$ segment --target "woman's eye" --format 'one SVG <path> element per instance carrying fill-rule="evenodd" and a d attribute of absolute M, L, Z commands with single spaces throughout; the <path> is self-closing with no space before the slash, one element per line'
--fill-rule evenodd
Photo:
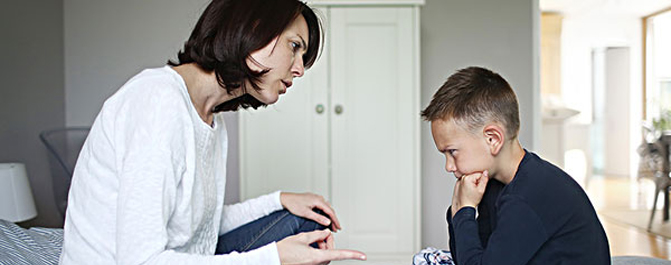
<path fill-rule="evenodd" d="M 291 42 L 290 44 L 293 51 L 293 52 L 297 52 L 300 49 L 301 45 L 300 43 L 296 42 Z"/>

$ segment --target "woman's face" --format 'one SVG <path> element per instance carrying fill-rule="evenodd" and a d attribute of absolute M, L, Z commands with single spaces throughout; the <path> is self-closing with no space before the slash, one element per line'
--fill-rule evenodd
<path fill-rule="evenodd" d="M 293 78 L 302 76 L 304 72 L 303 54 L 307 51 L 308 29 L 304 16 L 300 15 L 290 23 L 283 33 L 274 39 L 264 47 L 251 53 L 247 63 L 251 70 L 258 71 L 269 69 L 269 71 L 260 78 L 259 86 L 261 90 L 254 90 L 248 83 L 248 93 L 258 100 L 269 105 L 275 103 L 278 99 L 280 94 L 284 94 L 293 82 Z"/>

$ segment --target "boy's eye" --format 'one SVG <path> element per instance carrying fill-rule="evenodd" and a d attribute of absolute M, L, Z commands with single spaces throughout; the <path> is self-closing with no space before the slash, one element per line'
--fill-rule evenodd
<path fill-rule="evenodd" d="M 456 149 L 448 149 L 447 151 L 450 155 L 454 155 L 456 151 Z"/>

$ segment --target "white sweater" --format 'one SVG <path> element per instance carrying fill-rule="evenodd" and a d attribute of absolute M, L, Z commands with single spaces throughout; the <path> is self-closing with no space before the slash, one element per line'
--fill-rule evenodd
<path fill-rule="evenodd" d="M 70 191 L 64 233 L 64 245 L 59 264 L 280 264 L 276 244 L 272 243 L 253 251 L 214 256 L 218 236 L 282 208 L 278 192 L 230 206 L 224 206 L 227 136 L 223 116 L 216 114 L 212 127 L 201 120 L 191 101 L 185 83 L 178 73 L 167 67 L 145 70 L 130 80 L 106 101 L 95 121 L 78 159 Z"/>

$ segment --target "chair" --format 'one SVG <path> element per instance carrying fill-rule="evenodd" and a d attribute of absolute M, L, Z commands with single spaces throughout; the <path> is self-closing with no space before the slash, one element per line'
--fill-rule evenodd
<path fill-rule="evenodd" d="M 648 124 L 644 124 L 642 134 L 642 143 L 637 150 L 640 156 L 638 171 L 638 178 L 648 178 L 654 181 L 655 185 L 655 195 L 647 230 L 651 230 L 652 225 L 660 192 L 664 192 L 665 198 L 665 221 L 668 217 L 667 204 L 668 206 L 669 187 L 671 187 L 671 178 L 667 175 L 663 174 L 663 165 L 665 157 L 663 148 L 665 147 L 659 142 L 659 136 L 655 134 L 655 130 Z"/>
<path fill-rule="evenodd" d="M 89 132 L 90 127 L 68 127 L 66 128 L 61 128 L 44 131 L 39 135 L 40 139 L 47 149 L 49 154 L 50 171 L 52 178 L 52 186 L 57 209 L 64 219 L 67 206 L 68 193 L 74 169 L 79 153 Z"/>

